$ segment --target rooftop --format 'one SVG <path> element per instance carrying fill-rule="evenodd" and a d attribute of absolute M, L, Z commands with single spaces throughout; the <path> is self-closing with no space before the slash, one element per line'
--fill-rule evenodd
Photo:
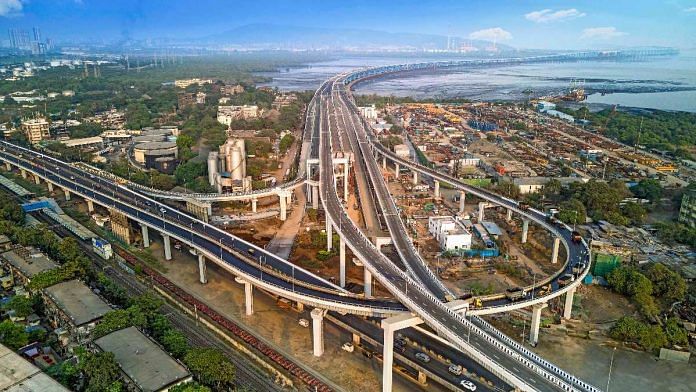
<path fill-rule="evenodd" d="M 39 368 L 5 346 L 0 344 L 0 390 L 12 392 L 40 391 L 45 392 L 61 392 L 69 390 L 53 379 L 41 371 Z"/>
<path fill-rule="evenodd" d="M 46 288 L 44 291 L 56 304 L 73 322 L 77 326 L 85 324 L 100 318 L 106 314 L 111 309 L 108 304 L 90 290 L 85 284 L 78 280 L 71 280 Z"/>
<path fill-rule="evenodd" d="M 25 277 L 30 278 L 41 272 L 58 267 L 56 263 L 44 255 L 42 253 L 29 248 L 18 248 L 2 253 L 2 256 L 8 263 L 21 272 Z"/>
<path fill-rule="evenodd" d="M 189 372 L 157 345 L 134 327 L 129 327 L 112 333 L 94 341 L 101 350 L 114 353 L 115 358 L 122 370 L 142 391 L 158 391 L 170 386 L 176 385 L 190 377 Z"/>

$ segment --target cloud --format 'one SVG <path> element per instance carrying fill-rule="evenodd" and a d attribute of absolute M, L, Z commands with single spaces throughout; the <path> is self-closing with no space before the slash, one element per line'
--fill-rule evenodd
<path fill-rule="evenodd" d="M 614 27 L 596 27 L 592 28 L 587 28 L 582 31 L 581 39 L 597 39 L 601 40 L 614 38 L 627 35 L 627 33 L 618 30 Z"/>
<path fill-rule="evenodd" d="M 684 9 L 684 12 L 687 13 L 692 13 L 696 14 L 696 7 L 692 7 Z"/>
<path fill-rule="evenodd" d="M 0 16 L 4 17 L 8 17 L 20 15 L 23 8 L 23 0 L 0 0 Z"/>
<path fill-rule="evenodd" d="M 544 9 L 539 11 L 535 11 L 525 14 L 526 19 L 537 23 L 541 23 L 554 22 L 573 19 L 582 17 L 587 14 L 581 12 L 574 8 L 569 9 L 554 11 L 551 9 Z"/>
<path fill-rule="evenodd" d="M 498 27 L 475 31 L 469 34 L 469 38 L 472 39 L 482 40 L 495 41 L 507 40 L 512 39 L 512 34 L 509 32 L 499 27 Z"/>

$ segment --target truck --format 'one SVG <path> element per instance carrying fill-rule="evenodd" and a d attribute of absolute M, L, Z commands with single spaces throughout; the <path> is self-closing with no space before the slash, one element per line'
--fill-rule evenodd
<path fill-rule="evenodd" d="M 577 243 L 581 242 L 582 238 L 582 237 L 578 231 L 572 231 L 571 236 L 572 241 L 576 243 Z"/>
<path fill-rule="evenodd" d="M 506 290 L 506 298 L 513 302 L 516 301 L 520 300 L 526 297 L 527 293 L 524 289 L 520 288 L 512 288 Z"/>

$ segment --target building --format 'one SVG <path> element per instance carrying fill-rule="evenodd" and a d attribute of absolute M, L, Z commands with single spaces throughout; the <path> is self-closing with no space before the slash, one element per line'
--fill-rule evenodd
<path fill-rule="evenodd" d="M 102 351 L 113 353 L 115 360 L 124 376 L 127 390 L 154 391 L 152 392 L 166 391 L 175 386 L 192 380 L 191 375 L 185 367 L 174 359 L 151 340 L 134 327 L 129 327 L 111 333 L 94 341 L 95 345 Z"/>
<path fill-rule="evenodd" d="M 598 158 L 602 156 L 603 152 L 602 150 L 596 149 L 581 149 L 579 152 L 579 156 L 588 160 L 593 161 L 597 161 Z"/>
<path fill-rule="evenodd" d="M 79 147 L 85 149 L 90 149 L 88 148 L 96 149 L 100 149 L 104 147 L 104 139 L 99 136 L 83 138 L 75 139 L 69 139 L 60 142 L 67 147 L 73 148 L 74 147 Z"/>
<path fill-rule="evenodd" d="M 239 94 L 244 92 L 245 90 L 243 86 L 239 84 L 235 84 L 237 85 L 228 85 L 222 86 L 221 90 L 221 94 L 224 95 L 234 95 Z"/>
<path fill-rule="evenodd" d="M 376 108 L 374 104 L 370 106 L 358 107 L 359 110 L 361 115 L 365 118 L 369 120 L 376 120 L 378 116 Z"/>
<path fill-rule="evenodd" d="M 14 281 L 26 285 L 31 281 L 32 277 L 42 272 L 53 269 L 58 267 L 58 265 L 42 253 L 34 248 L 17 246 L 13 249 L 1 254 L 0 257 L 4 267 L 9 269 L 13 275 Z"/>
<path fill-rule="evenodd" d="M 544 112 L 550 110 L 555 110 L 556 108 L 556 104 L 551 102 L 545 101 L 539 101 L 537 104 L 537 110 L 540 112 Z"/>
<path fill-rule="evenodd" d="M 7 347 L 0 344 L 0 390 L 8 392 L 24 392 L 31 391 L 54 392 L 68 392 L 69 390 L 61 385 L 60 383 L 41 371 L 41 369 Z"/>
<path fill-rule="evenodd" d="M 210 79 L 206 79 L 192 78 L 191 79 L 187 79 L 177 80 L 176 79 L 174 83 L 176 87 L 184 89 L 191 85 L 197 85 L 212 84 L 214 80 Z"/>
<path fill-rule="evenodd" d="M 235 120 L 243 120 L 254 119 L 259 117 L 260 113 L 258 106 L 254 105 L 245 105 L 241 106 L 218 106 L 217 121 L 228 126 Z"/>
<path fill-rule="evenodd" d="M 195 100 L 196 104 L 205 104 L 206 100 L 206 93 L 202 92 L 198 92 L 195 96 Z"/>
<path fill-rule="evenodd" d="M 59 342 L 64 347 L 70 348 L 71 343 L 80 344 L 90 339 L 91 332 L 104 315 L 111 310 L 110 306 L 81 281 L 75 279 L 51 286 L 43 290 L 43 295 L 46 316 L 54 329 L 61 329 L 57 333 L 59 337 Z"/>
<path fill-rule="evenodd" d="M 178 94 L 178 108 L 181 109 L 186 107 L 193 106 L 196 102 L 196 93 L 191 93 L 186 92 Z"/>
<path fill-rule="evenodd" d="M 534 193 L 542 190 L 546 183 L 548 183 L 552 178 L 550 177 L 516 177 L 511 179 L 513 183 L 518 189 L 521 194 L 525 194 Z M 575 182 L 585 182 L 589 181 L 589 178 L 575 177 L 559 177 L 553 178 L 560 182 L 562 187 L 566 187 Z"/>
<path fill-rule="evenodd" d="M 394 153 L 398 156 L 404 158 L 410 159 L 410 150 L 408 146 L 404 144 L 399 144 L 394 146 Z"/>
<path fill-rule="evenodd" d="M 143 164 L 147 169 L 156 168 L 158 158 L 178 158 L 178 148 L 175 142 L 161 141 L 154 141 L 152 142 L 148 142 L 136 144 L 133 149 L 134 158 L 136 162 Z"/>
<path fill-rule="evenodd" d="M 245 143 L 243 139 L 229 138 L 224 144 L 220 146 L 218 152 L 210 152 L 208 156 L 208 172 L 210 185 L 216 187 L 218 193 L 229 192 L 247 191 L 251 190 L 251 177 L 246 176 L 246 156 Z"/>
<path fill-rule="evenodd" d="M 459 220 L 454 217 L 444 216 L 430 216 L 428 223 L 428 231 L 439 243 L 441 250 L 445 251 L 456 250 L 467 250 L 471 248 L 472 238 L 471 234 Z"/>
<path fill-rule="evenodd" d="M 22 131 L 24 132 L 28 141 L 32 144 L 36 144 L 45 139 L 50 138 L 49 127 L 49 122 L 44 118 L 29 119 L 22 121 L 21 126 Z"/>
<path fill-rule="evenodd" d="M 696 190 L 692 190 L 685 192 L 682 198 L 679 216 L 679 221 L 684 224 L 692 228 L 696 228 Z"/>
<path fill-rule="evenodd" d="M 272 108 L 279 110 L 282 108 L 290 105 L 297 101 L 298 98 L 296 94 L 290 93 L 278 94 L 274 99 L 274 101 L 272 104 Z"/>

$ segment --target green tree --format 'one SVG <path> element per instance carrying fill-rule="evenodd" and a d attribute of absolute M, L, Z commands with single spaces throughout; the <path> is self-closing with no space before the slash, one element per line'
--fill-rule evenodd
<path fill-rule="evenodd" d="M 88 353 L 83 356 L 80 361 L 80 368 L 86 376 L 87 384 L 85 392 L 121 391 L 119 380 L 119 367 L 112 352 L 99 352 L 97 353 Z"/>
<path fill-rule="evenodd" d="M 33 302 L 31 299 L 21 295 L 14 295 L 4 306 L 4 308 L 10 310 L 14 310 L 16 316 L 24 318 L 33 313 Z"/>
<path fill-rule="evenodd" d="M 224 390 L 228 388 L 232 388 L 235 378 L 235 367 L 220 350 L 212 348 L 192 348 L 184 357 L 184 362 L 197 380 L 203 384 L 212 386 L 216 390 Z"/>
<path fill-rule="evenodd" d="M 287 151 L 292 145 L 295 139 L 295 138 L 292 134 L 288 133 L 280 140 L 279 145 L 279 150 L 281 154 L 285 154 Z"/>
<path fill-rule="evenodd" d="M 663 193 L 663 189 L 659 181 L 655 179 L 642 179 L 639 183 L 630 188 L 630 190 L 636 197 L 640 198 L 647 199 L 654 203 L 656 201 L 660 199 Z"/>
<path fill-rule="evenodd" d="M 571 224 L 581 224 L 585 223 L 586 219 L 586 211 L 585 207 L 581 201 L 572 197 L 571 199 L 561 204 L 559 213 L 557 218 L 566 223 Z"/>
<path fill-rule="evenodd" d="M 211 392 L 211 389 L 205 386 L 199 384 L 195 382 L 187 382 L 189 383 L 180 384 L 173 387 L 169 389 L 169 392 Z"/>
<path fill-rule="evenodd" d="M 627 202 L 622 208 L 622 212 L 625 217 L 628 218 L 633 225 L 638 225 L 644 223 L 647 213 L 645 209 L 640 205 L 636 203 L 632 202 Z"/>
<path fill-rule="evenodd" d="M 173 329 L 170 329 L 164 333 L 161 339 L 161 343 L 170 354 L 176 358 L 182 358 L 187 352 L 189 348 L 188 342 L 183 334 Z"/>
<path fill-rule="evenodd" d="M 640 343 L 646 350 L 650 351 L 654 351 L 667 345 L 668 342 L 664 332 L 658 325 L 646 327 L 641 333 L 640 338 Z"/>
<path fill-rule="evenodd" d="M 16 350 L 28 344 L 28 335 L 25 331 L 24 326 L 16 324 L 9 320 L 4 320 L 0 325 L 0 341 L 5 345 L 9 347 L 14 350 Z"/>
<path fill-rule="evenodd" d="M 613 338 L 621 341 L 634 342 L 639 340 L 643 332 L 647 327 L 645 324 L 634 318 L 629 316 L 623 316 L 610 328 L 609 335 Z"/>
<path fill-rule="evenodd" d="M 650 265 L 647 269 L 645 274 L 652 283 L 654 288 L 655 294 L 671 302 L 683 300 L 685 298 L 687 287 L 685 280 L 677 273 L 671 270 L 663 264 L 656 263 Z"/>
<path fill-rule="evenodd" d="M 688 345 L 688 335 L 686 331 L 683 327 L 679 325 L 679 320 L 675 317 L 671 317 L 667 319 L 664 326 L 666 338 L 671 345 L 686 346 Z"/>

